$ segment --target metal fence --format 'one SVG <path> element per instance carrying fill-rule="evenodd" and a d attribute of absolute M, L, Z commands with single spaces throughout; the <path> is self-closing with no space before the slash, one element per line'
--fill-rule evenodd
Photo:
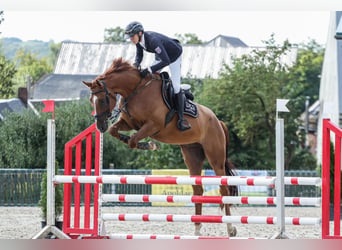
<path fill-rule="evenodd" d="M 0 169 L 0 206 L 37 206 L 40 198 L 41 182 L 46 170 L 42 169 Z M 103 186 L 103 193 L 108 194 L 112 193 L 123 194 L 151 194 L 152 190 L 151 185 L 135 184 L 107 184 Z M 289 197 L 291 196 L 310 197 L 321 197 L 321 191 L 320 187 L 308 186 L 287 186 L 285 188 L 285 195 Z M 107 169 L 102 171 L 104 175 L 112 175 L 116 174 L 123 175 L 152 175 L 152 170 L 117 170 Z M 285 171 L 285 176 L 308 177 L 317 177 L 318 173 L 315 171 Z M 138 206 L 150 206 L 150 203 L 126 203 L 123 205 Z M 267 188 L 267 193 L 264 195 L 275 196 L 275 190 L 272 188 Z M 267 176 L 275 176 L 275 171 L 271 171 L 267 170 Z M 63 174 L 63 170 L 60 170 L 59 174 Z M 122 205 L 122 203 L 115 203 L 115 205 Z M 257 172 L 259 170 L 253 170 L 253 172 Z"/>
<path fill-rule="evenodd" d="M 40 198 L 40 194 L 42 178 L 46 170 L 42 169 L 0 169 L 0 206 L 36 206 Z"/>

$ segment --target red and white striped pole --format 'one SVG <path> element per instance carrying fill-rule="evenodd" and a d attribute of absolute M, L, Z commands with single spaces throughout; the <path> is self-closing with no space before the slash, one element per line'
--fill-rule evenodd
<path fill-rule="evenodd" d="M 113 214 L 107 213 L 102 215 L 102 219 L 105 221 L 129 221 L 152 222 L 182 222 L 205 223 L 226 223 L 249 224 L 268 224 L 272 225 L 277 224 L 277 217 L 259 216 L 231 216 L 209 215 L 198 215 L 158 214 Z M 284 217 L 284 224 L 291 225 L 319 225 L 321 222 L 321 218 L 307 217 Z"/>
<path fill-rule="evenodd" d="M 238 204 L 261 205 L 277 205 L 277 197 L 253 197 L 239 196 L 235 197 L 231 196 L 203 196 L 161 195 L 140 195 L 118 194 L 103 194 L 101 198 L 103 203 L 112 202 L 134 202 L 139 203 L 154 202 L 177 203 L 177 202 L 186 203 L 200 203 L 223 204 Z M 285 205 L 300 206 L 320 206 L 321 202 L 321 198 L 292 197 L 285 197 Z"/>

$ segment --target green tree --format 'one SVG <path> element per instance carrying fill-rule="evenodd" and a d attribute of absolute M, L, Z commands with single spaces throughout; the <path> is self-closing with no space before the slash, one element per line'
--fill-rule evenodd
<path fill-rule="evenodd" d="M 300 143 L 300 139 L 297 135 L 299 125 L 297 119 L 300 113 L 298 107 L 305 102 L 301 95 L 305 86 L 296 82 L 291 82 L 290 65 L 285 65 L 282 61 L 282 57 L 291 50 L 291 45 L 288 41 L 284 41 L 282 45 L 277 45 L 273 34 L 268 41 L 265 41 L 266 49 L 254 49 L 251 53 L 244 55 L 239 58 L 234 58 L 232 68 L 226 64 L 218 80 L 208 79 L 205 80 L 202 93 L 200 96 L 200 102 L 212 108 L 221 120 L 226 121 L 230 130 L 231 139 L 232 145 L 230 154 L 233 160 L 243 167 L 258 169 L 272 169 L 275 165 L 275 135 L 274 131 L 275 127 L 276 99 L 281 98 L 291 99 L 289 106 L 291 112 L 283 115 L 285 120 L 286 130 L 285 144 L 287 161 L 286 162 L 286 169 L 290 169 L 290 164 Z"/>
<path fill-rule="evenodd" d="M 59 52 L 61 48 L 61 43 L 57 43 L 51 42 L 49 46 L 51 51 L 51 52 L 47 59 L 50 66 L 51 64 L 51 66 L 55 65 L 58 57 Z"/>
<path fill-rule="evenodd" d="M 125 30 L 118 26 L 115 28 L 106 28 L 104 32 L 104 42 L 112 43 L 113 42 L 124 42 L 126 41 L 125 34 Z"/>
<path fill-rule="evenodd" d="M 6 115 L 6 119 L 0 122 L 0 168 L 45 168 L 46 164 L 46 145 L 47 141 L 46 132 L 47 119 L 51 119 L 51 113 L 41 113 L 40 116 L 35 115 L 30 109 L 26 109 L 23 113 L 10 113 Z M 94 123 L 94 119 L 91 115 L 93 108 L 90 104 L 88 99 L 85 100 L 56 104 L 55 110 L 56 128 L 56 160 L 62 168 L 64 164 L 64 145 L 73 138 Z M 104 133 L 104 143 L 103 148 L 105 153 L 103 157 L 103 167 L 108 168 L 110 163 L 114 163 L 115 168 L 127 168 L 127 162 L 133 163 L 140 151 L 131 149 L 125 144 L 112 137 L 109 133 Z M 85 159 L 85 147 L 82 151 L 83 159 Z M 131 166 L 137 168 L 142 167 L 135 164 Z M 39 111 L 44 107 L 37 107 Z"/>
<path fill-rule="evenodd" d="M 229 110 L 228 117 L 231 123 L 235 124 L 239 136 L 245 138 L 245 143 L 252 144 L 258 136 L 262 136 L 266 131 L 270 132 L 274 130 L 274 120 L 275 102 L 276 98 L 284 97 L 284 93 L 282 93 L 283 86 L 286 86 L 287 80 L 287 66 L 281 63 L 281 55 L 290 48 L 290 44 L 286 42 L 280 47 L 276 46 L 272 37 L 265 50 L 260 50 L 256 49 L 251 52 L 233 60 L 233 67 L 225 66 L 224 70 L 221 74 L 218 84 L 208 84 L 204 87 L 209 89 L 203 91 L 205 97 L 210 97 L 209 94 L 216 93 L 221 94 L 220 100 L 229 107 L 234 107 Z M 223 103 L 215 101 L 216 97 L 212 99 L 215 110 Z M 270 137 L 268 145 L 271 152 L 274 150 L 272 146 L 274 137 Z M 218 114 L 223 112 L 218 110 Z"/>
<path fill-rule="evenodd" d="M 0 168 L 45 168 L 46 164 L 46 120 L 42 117 L 37 117 L 29 108 L 22 113 L 17 113 L 13 112 L 6 115 L 6 119 L 0 123 L 0 145 L 1 149 L 0 154 Z"/>
<path fill-rule="evenodd" d="M 36 81 L 45 74 L 50 73 L 53 71 L 52 67 L 48 62 L 47 58 L 38 59 L 38 57 L 30 52 L 25 52 L 25 50 L 21 49 L 16 53 L 15 61 L 17 62 L 17 72 L 14 79 L 15 83 L 15 89 L 26 86 L 27 81 L 27 77 L 31 77 L 32 81 L 34 82 Z"/>
<path fill-rule="evenodd" d="M 178 34 L 175 34 L 176 38 L 183 44 L 203 44 L 203 41 L 200 40 L 197 35 L 193 33 L 180 34 L 176 33 Z"/>
<path fill-rule="evenodd" d="M 304 85 L 303 91 L 297 94 L 310 97 L 310 102 L 311 104 L 318 100 L 320 81 L 320 74 L 321 74 L 324 55 L 324 48 L 314 40 L 310 40 L 307 44 L 300 44 L 298 48 L 298 52 L 296 64 L 291 67 L 291 73 L 292 81 Z M 303 107 L 301 110 L 304 110 L 304 105 Z"/>
<path fill-rule="evenodd" d="M 4 55 L 0 52 L 0 98 L 4 98 L 4 99 L 12 97 L 15 93 L 13 89 L 14 84 L 14 80 L 13 79 L 17 71 L 16 72 L 15 64 L 6 59 Z"/>

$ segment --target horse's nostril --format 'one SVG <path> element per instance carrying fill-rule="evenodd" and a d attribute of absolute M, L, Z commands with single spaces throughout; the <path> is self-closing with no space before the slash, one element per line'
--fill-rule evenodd
<path fill-rule="evenodd" d="M 106 132 L 106 131 L 108 128 L 108 124 L 105 122 L 97 122 L 97 127 L 98 131 L 100 131 L 102 133 Z"/>

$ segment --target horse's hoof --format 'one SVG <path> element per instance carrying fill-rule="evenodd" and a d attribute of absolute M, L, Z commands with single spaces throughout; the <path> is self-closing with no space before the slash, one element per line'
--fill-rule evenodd
<path fill-rule="evenodd" d="M 230 237 L 235 237 L 237 234 L 237 230 L 235 226 L 233 226 L 230 231 L 228 231 L 229 238 Z"/>
<path fill-rule="evenodd" d="M 202 236 L 201 232 L 196 230 L 195 232 L 195 236 Z"/>
<path fill-rule="evenodd" d="M 201 236 L 202 235 L 200 231 L 202 227 L 201 223 L 200 225 L 195 225 L 195 236 Z"/>
<path fill-rule="evenodd" d="M 160 148 L 159 145 L 158 145 L 155 143 L 151 141 L 148 142 L 149 148 L 149 150 L 158 150 Z"/>

